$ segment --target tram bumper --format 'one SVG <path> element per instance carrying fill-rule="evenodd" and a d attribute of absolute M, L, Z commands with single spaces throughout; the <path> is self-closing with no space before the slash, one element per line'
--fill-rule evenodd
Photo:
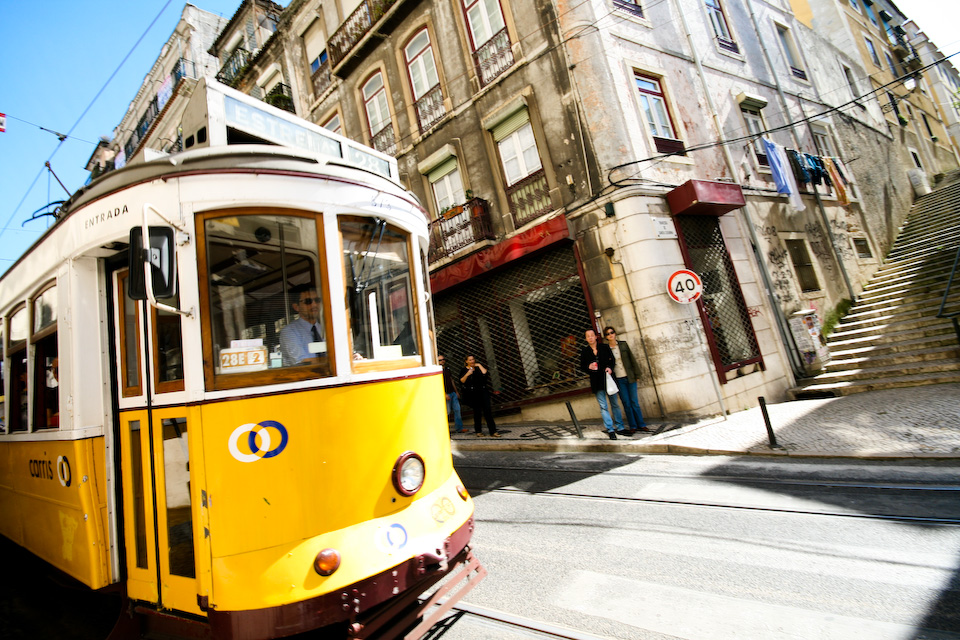
<path fill-rule="evenodd" d="M 347 623 L 347 633 L 354 638 L 419 638 L 485 576 L 486 572 L 468 546 L 474 527 L 473 516 L 443 541 L 437 552 L 424 552 L 376 575 L 311 599 L 264 609 L 235 611 L 209 610 L 208 616 L 213 638 L 228 640 L 264 640 L 292 635 L 340 623 Z M 447 576 L 451 578 L 434 591 L 430 590 Z"/>

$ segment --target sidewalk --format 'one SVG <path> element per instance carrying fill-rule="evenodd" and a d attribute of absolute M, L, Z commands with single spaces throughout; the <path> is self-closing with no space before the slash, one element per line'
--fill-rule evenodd
<path fill-rule="evenodd" d="M 646 424 L 659 433 L 646 433 L 610 440 L 604 432 L 598 415 L 578 416 L 584 438 L 580 439 L 572 422 L 552 423 L 520 423 L 498 422 L 503 438 L 475 437 L 471 420 L 465 421 L 469 433 L 451 435 L 453 451 L 503 450 L 508 451 L 653 453 L 668 454 L 753 455 L 800 457 L 832 457 L 878 459 L 960 459 L 960 384 L 944 384 L 910 388 L 881 390 L 836 398 L 794 401 L 767 405 L 767 412 L 779 448 L 771 448 L 763 416 L 759 407 L 694 423 L 652 420 Z"/>

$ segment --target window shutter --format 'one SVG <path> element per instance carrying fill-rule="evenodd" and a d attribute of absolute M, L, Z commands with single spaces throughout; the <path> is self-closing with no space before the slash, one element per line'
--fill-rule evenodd
<path fill-rule="evenodd" d="M 457 157 L 452 156 L 441 163 L 435 168 L 428 173 L 427 178 L 430 183 L 434 183 L 441 179 L 452 172 L 457 168 Z"/>
<path fill-rule="evenodd" d="M 527 108 L 523 107 L 493 127 L 491 131 L 493 135 L 495 142 L 499 142 L 516 131 L 522 126 L 529 121 L 529 114 Z"/>

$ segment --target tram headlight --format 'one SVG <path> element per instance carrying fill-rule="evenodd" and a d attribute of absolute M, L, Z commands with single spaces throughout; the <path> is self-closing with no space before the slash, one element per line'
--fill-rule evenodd
<path fill-rule="evenodd" d="M 340 553 L 336 550 L 331 548 L 326 548 L 319 552 L 314 561 L 314 568 L 317 573 L 322 576 L 330 576 L 339 568 L 341 561 Z"/>
<path fill-rule="evenodd" d="M 425 478 L 425 466 L 421 457 L 412 451 L 408 451 L 400 456 L 394 466 L 393 471 L 393 483 L 397 491 L 405 496 L 410 496 L 416 493 L 423 485 Z"/>

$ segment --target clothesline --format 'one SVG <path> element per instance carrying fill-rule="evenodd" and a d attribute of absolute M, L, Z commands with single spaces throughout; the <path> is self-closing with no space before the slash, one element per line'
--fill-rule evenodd
<path fill-rule="evenodd" d="M 835 190 L 838 203 L 843 206 L 849 205 L 847 189 L 850 182 L 847 176 L 851 175 L 840 158 L 819 156 L 788 149 L 762 136 L 761 141 L 767 153 L 767 158 L 778 192 L 787 195 L 791 206 L 796 211 L 805 211 L 805 205 L 801 197 L 799 185 L 809 183 L 816 186 L 824 183 Z"/>

